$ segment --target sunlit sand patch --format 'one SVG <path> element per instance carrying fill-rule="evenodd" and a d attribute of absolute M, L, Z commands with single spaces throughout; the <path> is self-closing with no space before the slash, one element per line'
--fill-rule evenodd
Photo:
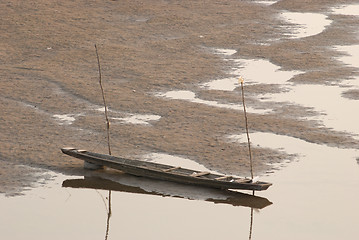
<path fill-rule="evenodd" d="M 132 124 L 147 125 L 151 124 L 149 122 L 153 121 L 157 121 L 162 117 L 158 115 L 144 114 L 146 115 L 136 114 L 130 114 L 132 115 L 127 117 L 121 118 L 112 118 L 113 120 L 117 120 L 121 121 L 125 123 Z"/>
<path fill-rule="evenodd" d="M 291 27 L 292 33 L 289 37 L 294 39 L 295 38 L 302 38 L 312 36 L 319 34 L 325 30 L 325 28 L 329 26 L 332 22 L 332 20 L 329 20 L 327 16 L 323 14 L 315 13 L 310 13 L 288 12 L 284 12 L 280 14 L 281 18 L 290 23 L 295 24 Z"/>
<path fill-rule="evenodd" d="M 52 116 L 58 120 L 60 125 L 70 125 L 76 120 L 75 116 L 77 115 L 73 114 L 64 114 L 62 115 L 56 114 Z"/>
<path fill-rule="evenodd" d="M 158 94 L 158 96 L 178 100 L 183 100 L 191 102 L 196 103 L 202 104 L 215 107 L 222 108 L 237 110 L 243 110 L 243 108 L 240 104 L 234 105 L 236 104 L 225 104 L 219 103 L 215 101 L 203 100 L 199 98 L 197 98 L 194 92 L 183 90 L 179 90 L 181 91 L 170 91 L 166 93 L 160 94 Z M 270 112 L 273 110 L 263 109 L 256 109 L 249 107 L 247 107 L 247 111 L 252 113 L 265 114 Z"/>
<path fill-rule="evenodd" d="M 355 4 L 351 5 L 344 5 L 333 8 L 332 11 L 335 14 L 348 15 L 359 16 L 359 4 Z"/>

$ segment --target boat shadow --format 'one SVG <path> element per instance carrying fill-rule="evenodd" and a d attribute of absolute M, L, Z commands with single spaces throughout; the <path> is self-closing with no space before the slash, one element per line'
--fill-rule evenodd
<path fill-rule="evenodd" d="M 97 176 L 84 176 L 83 178 L 75 179 L 68 179 L 62 182 L 62 187 L 94 189 L 116 191 L 139 194 L 153 195 L 165 197 L 181 198 L 191 200 L 199 200 L 211 202 L 218 204 L 227 204 L 235 206 L 240 206 L 258 209 L 262 209 L 272 204 L 267 198 L 257 196 L 235 191 L 199 187 L 181 184 L 138 177 L 126 174 L 120 174 L 114 179 L 107 179 Z"/>

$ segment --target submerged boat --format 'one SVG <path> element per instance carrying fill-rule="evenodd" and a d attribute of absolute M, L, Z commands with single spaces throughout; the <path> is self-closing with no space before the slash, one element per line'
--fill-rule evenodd
<path fill-rule="evenodd" d="M 100 166 L 104 166 L 118 170 L 133 175 L 143 177 L 180 183 L 212 188 L 225 189 L 230 189 L 251 190 L 260 191 L 268 189 L 272 184 L 267 182 L 255 181 L 251 179 L 218 174 L 213 173 L 206 171 L 198 171 L 175 166 L 173 166 L 145 161 L 128 159 L 104 154 L 96 153 L 85 150 L 81 150 L 73 148 L 61 148 L 63 153 L 82 160 L 88 163 Z"/>

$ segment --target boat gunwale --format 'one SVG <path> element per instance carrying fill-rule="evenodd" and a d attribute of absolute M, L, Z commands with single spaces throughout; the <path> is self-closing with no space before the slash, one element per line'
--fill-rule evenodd
<path fill-rule="evenodd" d="M 119 163 L 125 165 L 133 167 L 133 164 L 129 164 L 125 162 L 117 162 L 116 159 L 123 161 L 130 161 L 133 163 L 140 163 L 134 167 L 158 172 L 160 173 L 172 175 L 177 175 L 191 177 L 195 177 L 187 174 L 204 172 L 200 170 L 194 170 L 181 167 L 169 172 L 163 170 L 172 169 L 174 166 L 165 164 L 131 159 L 122 158 L 113 156 L 86 151 L 87 152 L 77 152 L 76 154 L 84 156 L 90 156 L 91 158 L 95 158 L 101 161 L 103 161 L 101 157 L 105 158 L 107 162 L 110 161 L 117 164 Z M 234 180 L 249 180 L 243 183 L 250 183 L 251 179 L 249 179 L 227 175 L 222 174 L 218 174 L 209 172 L 209 174 L 200 176 L 194 178 L 200 178 L 219 181 L 226 182 L 231 182 L 225 179 L 221 180 L 214 179 L 220 177 L 225 177 L 230 178 Z M 209 176 L 213 177 L 215 178 L 209 178 Z M 169 167 L 167 168 L 162 168 L 163 167 Z M 155 168 L 148 168 L 153 167 Z"/>
<path fill-rule="evenodd" d="M 78 157 L 85 161 L 91 162 L 92 158 L 95 164 L 99 164 L 98 161 L 103 163 L 120 164 L 128 168 L 126 172 L 133 175 L 142 176 L 144 175 L 138 174 L 128 171 L 130 169 L 134 169 L 141 170 L 145 172 L 150 172 L 164 176 L 166 180 L 174 181 L 173 177 L 180 177 L 188 183 L 192 185 L 194 180 L 198 181 L 206 185 L 212 185 L 218 188 L 237 189 L 244 189 L 240 187 L 246 186 L 246 188 L 251 187 L 256 187 L 256 191 L 265 190 L 272 185 L 271 183 L 263 182 L 258 181 L 253 183 L 251 179 L 247 179 L 249 181 L 238 182 L 235 180 L 247 180 L 246 178 L 235 177 L 227 175 L 211 173 L 203 176 L 196 177 L 189 175 L 192 173 L 201 171 L 184 168 L 179 168 L 174 171 L 168 172 L 162 171 L 173 167 L 173 166 L 165 164 L 137 160 L 124 158 L 103 154 L 83 150 L 73 149 L 61 149 L 63 153 L 67 154 L 74 157 Z M 218 180 L 215 178 L 228 176 L 228 179 L 224 179 Z M 227 180 L 232 178 L 232 181 Z M 114 168 L 120 170 L 122 170 L 118 168 Z M 147 176 L 153 178 L 153 176 Z M 182 173 L 177 171 L 182 171 Z"/>

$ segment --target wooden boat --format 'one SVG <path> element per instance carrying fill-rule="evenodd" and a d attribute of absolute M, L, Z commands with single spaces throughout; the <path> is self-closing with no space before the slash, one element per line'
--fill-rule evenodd
<path fill-rule="evenodd" d="M 217 174 L 204 171 L 197 171 L 189 169 L 167 165 L 144 161 L 128 159 L 102 154 L 92 152 L 84 150 L 80 150 L 73 148 L 61 148 L 62 152 L 73 157 L 81 159 L 88 163 L 107 167 L 119 170 L 132 175 L 143 177 L 180 183 L 221 189 L 232 189 L 251 190 L 260 191 L 268 189 L 273 184 L 264 182 L 256 181 L 254 182 L 250 179 Z"/>

